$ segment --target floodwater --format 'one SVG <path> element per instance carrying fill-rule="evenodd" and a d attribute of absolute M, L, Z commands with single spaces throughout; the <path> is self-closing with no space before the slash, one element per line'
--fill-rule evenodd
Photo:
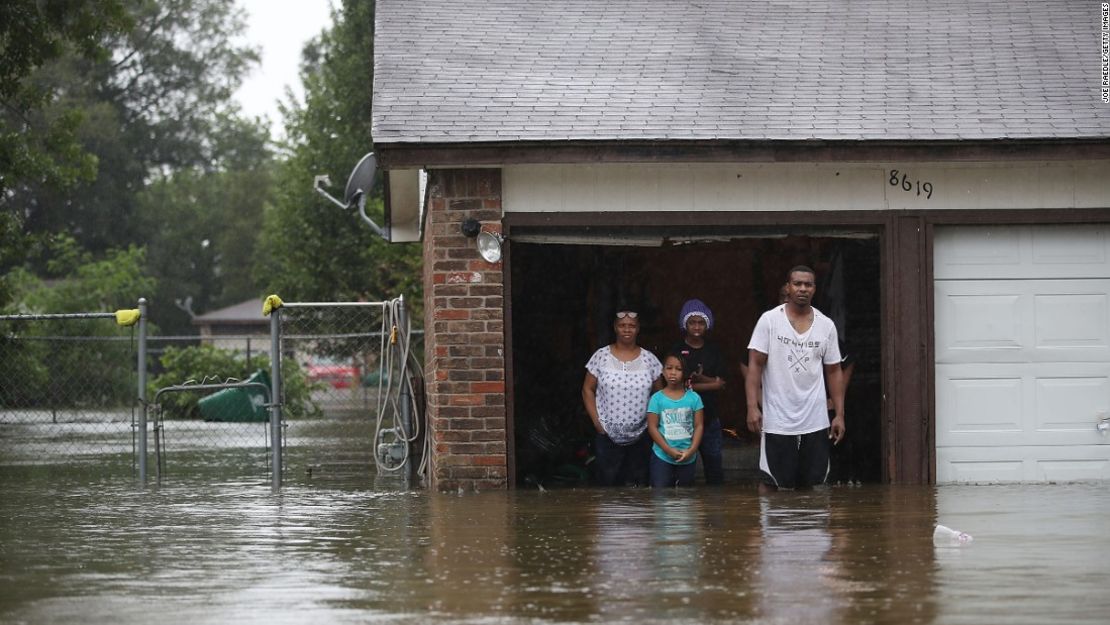
<path fill-rule="evenodd" d="M 0 466 L 0 622 L 5 623 L 394 623 L 728 622 L 733 623 L 1106 623 L 1110 617 L 1110 491 L 1105 484 L 920 487 L 860 486 L 758 496 L 750 485 L 656 493 L 646 490 L 560 490 L 438 494 L 379 486 L 301 480 L 273 493 L 264 479 L 230 480 L 189 476 L 140 490 L 127 477 L 89 478 L 77 468 Z M 966 546 L 934 546 L 931 533 L 938 522 L 974 535 Z"/>

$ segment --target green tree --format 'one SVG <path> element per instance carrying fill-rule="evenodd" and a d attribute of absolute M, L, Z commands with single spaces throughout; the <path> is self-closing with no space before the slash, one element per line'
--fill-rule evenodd
<path fill-rule="evenodd" d="M 195 334 L 189 315 L 174 303 L 191 297 L 192 309 L 201 313 L 256 297 L 261 301 L 261 291 L 254 283 L 251 266 L 265 207 L 272 192 L 273 166 L 268 129 L 261 124 L 228 117 L 219 136 L 226 146 L 219 149 L 215 167 L 209 170 L 193 168 L 157 176 L 139 195 L 137 203 L 141 230 L 147 233 L 149 269 L 159 280 L 158 290 L 151 295 L 151 318 L 158 319 L 163 331 L 173 334 Z"/>
<path fill-rule="evenodd" d="M 68 53 L 57 56 L 30 74 L 24 82 L 49 95 L 38 110 L 19 105 L 4 109 L 4 132 L 36 130 L 38 135 L 49 136 L 48 129 L 61 124 L 72 131 L 84 153 L 92 156 L 93 175 L 82 175 L 74 185 L 60 188 L 45 177 L 23 176 L 6 187 L 0 202 L 22 217 L 26 233 L 70 232 L 84 248 L 97 253 L 144 239 L 148 233 L 138 229 L 137 194 L 151 177 L 188 168 L 211 170 L 219 160 L 218 151 L 229 147 L 219 137 L 225 119 L 238 113 L 231 96 L 248 69 L 257 59 L 257 53 L 236 40 L 245 26 L 242 14 L 232 0 L 121 0 L 131 28 L 104 31 L 97 42 L 108 54 L 93 56 Z M 94 9 L 101 3 L 89 2 Z"/>
<path fill-rule="evenodd" d="M 44 253 L 50 258 L 46 264 L 50 279 L 42 279 L 21 268 L 13 272 L 17 298 L 22 304 L 22 311 L 28 313 L 112 312 L 118 309 L 135 307 L 137 300 L 153 291 L 157 282 L 144 271 L 146 250 L 136 246 L 110 250 L 98 258 L 84 249 L 70 235 L 58 235 L 51 240 Z"/>
<path fill-rule="evenodd" d="M 8 309 L 13 299 L 13 292 L 10 277 L 1 269 L 16 266 L 23 262 L 29 253 L 31 242 L 27 237 L 23 236 L 21 223 L 16 214 L 0 212 L 0 312 Z"/>
<path fill-rule="evenodd" d="M 255 271 L 260 283 L 287 300 L 369 299 L 378 301 L 404 293 L 417 308 L 421 300 L 420 244 L 390 244 L 375 235 L 353 211 L 342 211 L 315 193 L 311 185 L 315 176 L 323 173 L 342 186 L 357 160 L 372 149 L 371 126 L 374 3 L 370 0 L 345 0 L 333 14 L 333 25 L 304 48 L 301 73 L 305 91 L 304 105 L 290 101 L 283 109 L 288 139 L 285 158 L 278 173 L 273 207 L 268 209 Z M 381 191 L 375 191 L 367 211 L 379 224 L 382 219 Z"/>
<path fill-rule="evenodd" d="M 59 89 L 33 74 L 44 65 L 66 55 L 74 55 L 89 61 L 105 61 L 109 55 L 104 40 L 129 29 L 131 22 L 121 0 L 5 0 L 0 6 L 0 205 L 10 190 L 33 181 L 56 187 L 68 187 L 80 179 L 89 180 L 95 176 L 96 157 L 82 149 L 75 132 L 83 119 L 83 112 L 77 109 L 59 109 L 52 106 L 60 97 Z"/>

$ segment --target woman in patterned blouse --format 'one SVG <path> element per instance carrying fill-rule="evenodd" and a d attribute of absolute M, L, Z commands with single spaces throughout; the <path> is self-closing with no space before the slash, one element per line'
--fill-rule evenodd
<path fill-rule="evenodd" d="M 599 483 L 606 486 L 627 484 L 646 485 L 648 481 L 648 460 L 651 442 L 646 432 L 646 409 L 652 391 L 660 387 L 661 364 L 654 354 L 638 346 L 637 341 L 640 326 L 637 312 L 623 306 L 616 314 L 614 325 L 616 340 L 611 344 L 597 350 L 586 364 L 587 371 L 582 388 L 583 403 L 597 433 L 595 440 L 595 464 Z"/>

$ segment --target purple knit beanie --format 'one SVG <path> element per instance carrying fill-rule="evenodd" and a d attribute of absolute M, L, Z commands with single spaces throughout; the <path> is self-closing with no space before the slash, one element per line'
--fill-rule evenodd
<path fill-rule="evenodd" d="M 711 310 L 705 303 L 698 299 L 689 299 L 683 305 L 679 317 L 679 324 L 681 329 L 685 330 L 687 322 L 691 316 L 700 316 L 706 321 L 707 329 L 712 329 L 713 325 L 713 318 Z"/>

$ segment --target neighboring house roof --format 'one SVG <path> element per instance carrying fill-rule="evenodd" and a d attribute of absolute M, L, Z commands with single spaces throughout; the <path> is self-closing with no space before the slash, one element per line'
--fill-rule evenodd
<path fill-rule="evenodd" d="M 262 299 L 256 298 L 194 317 L 192 321 L 193 325 L 261 325 L 268 326 L 270 321 L 262 315 Z"/>
<path fill-rule="evenodd" d="M 376 7 L 373 112 L 374 144 L 581 141 L 703 140 L 780 141 L 821 140 L 1089 140 L 1110 138 L 1110 105 L 1101 103 L 1099 3 L 1068 0 L 860 0 L 763 1 L 677 0 L 378 0 Z"/>

